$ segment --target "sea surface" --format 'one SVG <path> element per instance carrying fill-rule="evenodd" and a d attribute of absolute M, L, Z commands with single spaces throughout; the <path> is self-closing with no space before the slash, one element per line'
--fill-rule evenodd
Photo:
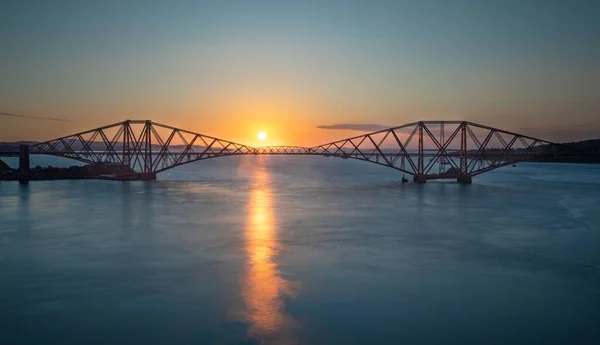
<path fill-rule="evenodd" d="M 319 157 L 247 156 L 219 158 L 185 165 L 160 174 L 155 182 L 117 182 L 93 180 L 35 181 L 24 186 L 14 182 L 0 182 L 0 344 L 480 344 L 600 344 L 600 165 L 544 164 L 518 164 L 475 177 L 473 185 L 431 181 L 423 185 L 400 182 L 402 175 L 394 170 L 363 162 Z M 71 165 L 55 158 L 34 157 L 32 165 Z"/>

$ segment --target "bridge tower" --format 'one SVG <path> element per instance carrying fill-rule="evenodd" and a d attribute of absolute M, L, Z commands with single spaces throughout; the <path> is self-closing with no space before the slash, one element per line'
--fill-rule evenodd
<path fill-rule="evenodd" d="M 123 166 L 130 167 L 131 165 L 131 146 L 130 148 L 131 140 L 131 129 L 130 120 L 127 120 L 123 122 L 123 132 L 122 155 L 123 159 L 122 162 Z"/>
<path fill-rule="evenodd" d="M 417 169 L 416 173 L 413 178 L 413 181 L 419 183 L 425 183 L 427 180 L 424 169 L 424 154 L 423 131 L 423 122 L 419 122 L 417 125 L 418 141 L 418 156 Z"/>
<path fill-rule="evenodd" d="M 463 121 L 460 125 L 461 144 L 460 153 L 460 167 L 459 172 L 457 178 L 457 182 L 464 184 L 468 184 L 472 183 L 472 178 L 468 172 L 468 156 L 467 133 L 467 122 Z"/>

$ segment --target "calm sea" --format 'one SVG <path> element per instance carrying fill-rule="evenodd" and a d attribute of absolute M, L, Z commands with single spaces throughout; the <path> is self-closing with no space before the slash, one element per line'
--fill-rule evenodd
<path fill-rule="evenodd" d="M 438 182 L 401 184 L 397 171 L 362 162 L 318 157 L 262 157 L 247 156 L 215 159 L 186 165 L 161 174 L 154 182 L 44 181 L 22 186 L 14 182 L 0 182 L 0 344 L 438 344 L 600 344 L 600 166 L 559 164 L 519 164 L 476 177 L 472 185 Z M 35 157 L 32 165 L 59 165 L 55 159 Z"/>

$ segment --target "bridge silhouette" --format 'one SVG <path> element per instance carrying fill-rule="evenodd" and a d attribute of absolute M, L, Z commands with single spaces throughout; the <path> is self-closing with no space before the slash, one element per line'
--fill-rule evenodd
<path fill-rule="evenodd" d="M 89 164 L 99 164 L 114 169 L 113 178 L 118 180 L 135 179 L 150 180 L 156 178 L 156 174 L 181 165 L 213 158 L 243 155 L 303 155 L 332 157 L 365 161 L 394 169 L 405 175 L 410 175 L 415 182 L 440 179 L 455 179 L 459 182 L 470 183 L 473 177 L 498 168 L 523 162 L 548 161 L 560 156 L 576 154 L 575 150 L 567 146 L 536 138 L 466 121 L 420 121 L 356 136 L 311 147 L 291 146 L 276 146 L 254 147 L 146 120 L 127 120 L 21 148 L 21 163 L 29 167 L 28 154 L 41 154 L 68 158 Z"/>

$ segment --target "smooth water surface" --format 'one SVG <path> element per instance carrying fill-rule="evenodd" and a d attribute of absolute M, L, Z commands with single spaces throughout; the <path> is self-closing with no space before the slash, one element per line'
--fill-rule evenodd
<path fill-rule="evenodd" d="M 22 186 L 14 182 L 0 182 L 0 344 L 507 344 L 600 344 L 600 166 L 559 164 L 519 164 L 476 177 L 472 185 L 438 182 L 401 184 L 398 172 L 363 162 L 317 157 L 247 157 L 218 158 L 182 166 L 162 174 L 154 182 L 66 181 L 41 181 Z"/>

